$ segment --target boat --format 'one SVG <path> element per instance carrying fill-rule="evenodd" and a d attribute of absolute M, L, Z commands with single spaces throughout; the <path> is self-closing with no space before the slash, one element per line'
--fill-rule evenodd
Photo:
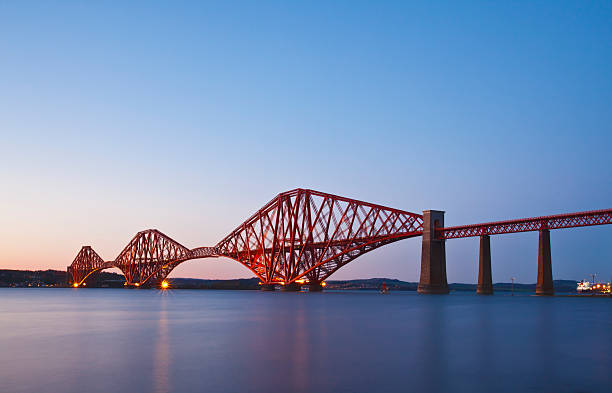
<path fill-rule="evenodd" d="M 594 283 L 592 284 L 588 281 L 581 281 L 577 283 L 577 292 L 580 293 L 603 294 L 611 294 L 611 283 Z"/>
<path fill-rule="evenodd" d="M 381 287 L 380 292 L 382 294 L 388 294 L 389 292 L 389 290 L 386 285 L 385 282 L 383 282 Z"/>
<path fill-rule="evenodd" d="M 592 288 L 589 281 L 581 281 L 577 283 L 577 292 L 580 293 L 584 292 L 588 292 L 592 291 Z"/>

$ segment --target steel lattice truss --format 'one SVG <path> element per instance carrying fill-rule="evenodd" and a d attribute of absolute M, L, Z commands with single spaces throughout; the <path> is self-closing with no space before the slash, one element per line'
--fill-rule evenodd
<path fill-rule="evenodd" d="M 155 282 L 163 280 L 176 265 L 181 262 L 190 258 L 190 250 L 157 230 L 152 229 L 137 233 L 134 237 L 115 260 L 114 265 L 123 271 L 127 284 L 143 284 L 149 281 Z"/>
<path fill-rule="evenodd" d="M 494 222 L 462 226 L 439 228 L 438 232 L 441 238 L 447 239 L 477 236 L 533 231 L 537 231 L 545 229 L 556 229 L 577 227 L 612 224 L 612 209 L 601 210 L 546 216 L 506 221 Z"/>
<path fill-rule="evenodd" d="M 109 267 L 107 263 L 89 246 L 83 246 L 75 258 L 72 264 L 68 268 L 68 272 L 72 277 L 74 282 L 80 284 L 90 275 L 95 272 L 103 269 Z"/>
<path fill-rule="evenodd" d="M 341 267 L 367 252 L 389 243 L 422 234 L 422 215 L 416 214 L 310 190 L 297 189 L 278 195 L 216 245 L 219 255 L 234 259 L 250 269 L 266 284 L 281 282 L 287 284 L 306 278 L 309 282 L 321 282 Z"/>
<path fill-rule="evenodd" d="M 216 256 L 215 249 L 210 247 L 201 247 L 190 250 L 154 228 L 137 233 L 134 237 L 114 261 L 105 262 L 88 246 L 84 247 L 79 253 L 72 265 L 68 267 L 68 272 L 71 276 L 74 283 L 78 285 L 82 284 L 88 276 L 95 272 L 103 269 L 116 267 L 122 271 L 126 279 L 126 285 L 159 285 L 175 267 L 186 260 Z"/>

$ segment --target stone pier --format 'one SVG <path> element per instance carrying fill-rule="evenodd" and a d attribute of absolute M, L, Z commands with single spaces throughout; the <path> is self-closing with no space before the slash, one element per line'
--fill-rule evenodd
<path fill-rule="evenodd" d="M 423 212 L 423 227 L 420 281 L 418 287 L 418 293 L 427 294 L 448 294 L 449 290 L 447 280 L 446 269 L 445 240 L 438 238 L 435 233 L 435 228 L 439 228 L 444 227 L 444 211 L 427 210 Z"/>
<path fill-rule="evenodd" d="M 478 277 L 477 292 L 478 294 L 487 295 L 493 294 L 492 274 L 491 267 L 491 260 L 490 237 L 489 235 L 482 235 L 480 238 L 479 269 Z"/>
<path fill-rule="evenodd" d="M 536 291 L 536 295 L 554 295 L 554 290 L 552 274 L 551 254 L 550 235 L 550 229 L 543 229 L 539 231 L 538 267 L 538 271 Z"/>

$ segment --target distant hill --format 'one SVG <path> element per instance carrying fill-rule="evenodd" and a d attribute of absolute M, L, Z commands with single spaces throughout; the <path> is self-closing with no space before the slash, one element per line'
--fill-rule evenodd
<path fill-rule="evenodd" d="M 260 289 L 259 278 L 241 279 L 220 280 L 208 279 L 178 278 L 170 278 L 168 279 L 171 288 L 182 289 L 222 289 L 245 290 L 255 290 Z"/>
<path fill-rule="evenodd" d="M 556 292 L 564 292 L 562 293 L 576 292 L 577 285 L 577 281 L 571 280 L 554 280 L 553 283 Z M 476 291 L 476 284 L 471 284 L 453 283 L 449 285 L 449 289 L 457 291 Z M 528 284 L 514 283 L 514 292 L 535 292 L 536 288 L 536 283 Z M 495 283 L 493 286 L 495 291 L 512 291 L 512 283 Z"/>
<path fill-rule="evenodd" d="M 379 290 L 384 282 L 387 287 L 393 291 L 416 291 L 419 283 L 386 278 L 373 278 L 369 279 L 341 280 L 328 280 L 326 290 Z M 259 289 L 259 279 L 255 278 L 249 279 L 221 280 L 194 279 L 186 278 L 177 278 L 175 279 L 169 279 L 172 288 L 209 289 Z M 571 280 L 554 280 L 554 287 L 557 292 L 576 292 L 577 281 Z M 476 291 L 476 284 L 451 283 L 448 288 L 453 291 Z M 524 284 L 514 283 L 514 291 L 519 292 L 535 292 L 536 284 Z M 497 283 L 493 285 L 495 291 L 512 291 L 512 283 Z"/>
<path fill-rule="evenodd" d="M 381 288 L 383 281 L 389 290 L 412 291 L 416 291 L 418 283 L 401 281 L 401 280 L 385 278 L 373 278 L 369 279 L 343 280 L 333 280 L 327 281 L 326 289 L 337 290 L 377 290 Z"/>
<path fill-rule="evenodd" d="M 380 289 L 383 281 L 390 290 L 411 291 L 416 291 L 419 283 L 401 281 L 396 279 L 380 278 L 374 278 L 370 279 L 366 279 L 339 281 L 328 281 L 327 288 L 337 290 L 373 290 Z M 577 281 L 571 280 L 554 280 L 555 291 L 560 292 L 576 292 Z M 452 291 L 476 291 L 476 284 L 451 283 L 448 288 Z M 536 284 L 524 284 L 514 283 L 514 291 L 519 292 L 535 292 L 536 288 Z M 512 291 L 512 283 L 497 283 L 493 285 L 495 291 Z"/>
<path fill-rule="evenodd" d="M 0 270 L 0 287 L 43 287 L 66 286 L 66 272 L 54 270 L 38 271 L 8 270 Z"/>
<path fill-rule="evenodd" d="M 0 269 L 0 287 L 67 287 L 67 271 L 50 270 L 38 271 Z M 96 287 L 123 286 L 125 280 L 123 275 L 110 272 L 101 272 L 91 276 L 86 282 L 89 286 Z"/>
<path fill-rule="evenodd" d="M 0 270 L 0 287 L 67 287 L 67 273 L 63 271 L 52 270 L 38 271 L 16 270 Z M 182 278 L 168 278 L 172 289 L 221 289 L 244 290 L 255 290 L 260 289 L 259 278 L 222 280 L 208 279 Z M 368 279 L 342 280 L 333 280 L 327 281 L 326 290 L 379 290 L 383 282 L 391 291 L 416 291 L 418 283 L 386 278 L 372 278 Z M 108 272 L 101 272 L 91 276 L 87 281 L 87 287 L 122 287 L 125 280 L 124 275 Z M 571 280 L 554 280 L 555 291 L 567 293 L 576 292 L 577 281 Z M 476 284 L 450 283 L 449 288 L 454 291 L 476 291 Z M 535 292 L 536 284 L 524 284 L 514 283 L 514 292 Z M 493 285 L 495 291 L 512 291 L 512 283 L 497 283 Z"/>

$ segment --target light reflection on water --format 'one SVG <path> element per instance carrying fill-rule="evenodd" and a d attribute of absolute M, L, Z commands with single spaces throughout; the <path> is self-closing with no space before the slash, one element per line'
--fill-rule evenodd
<path fill-rule="evenodd" d="M 168 323 L 167 303 L 168 303 L 166 292 L 164 292 L 160 300 L 160 308 L 158 322 L 158 332 L 155 344 L 155 352 L 154 377 L 155 385 L 153 391 L 158 393 L 169 392 L 170 390 L 169 376 L 170 362 L 170 349 Z"/>
<path fill-rule="evenodd" d="M 143 391 L 166 392 L 209 391 L 246 392 L 348 392 L 413 391 L 436 392 L 461 391 L 511 392 L 522 391 L 607 391 L 611 382 L 612 356 L 612 299 L 540 298 L 529 296 L 480 296 L 459 292 L 446 296 L 419 296 L 412 292 L 397 292 L 383 296 L 373 292 L 301 293 L 275 293 L 251 291 L 168 291 L 109 289 L 0 289 L 0 392 L 138 392 Z"/>

